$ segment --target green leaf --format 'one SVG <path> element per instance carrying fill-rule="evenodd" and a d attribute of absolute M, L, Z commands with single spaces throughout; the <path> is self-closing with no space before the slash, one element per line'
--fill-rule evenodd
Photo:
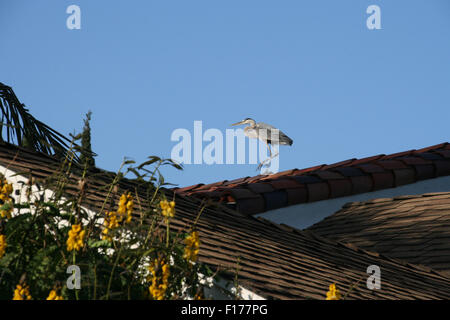
<path fill-rule="evenodd" d="M 88 246 L 92 248 L 107 247 L 112 247 L 112 244 L 107 240 L 99 240 L 89 239 L 88 242 Z"/>
<path fill-rule="evenodd" d="M 156 157 L 152 159 L 144 162 L 140 164 L 137 168 L 140 170 L 141 169 L 145 166 L 151 165 L 152 164 L 158 161 L 159 161 L 161 160 L 157 157 Z"/>
<path fill-rule="evenodd" d="M 127 171 L 127 173 L 130 172 L 134 174 L 137 178 L 141 178 L 143 176 L 134 168 L 128 168 Z"/>
<path fill-rule="evenodd" d="M 7 211 L 13 208 L 14 207 L 12 203 L 11 202 L 8 202 L 4 203 L 4 204 L 0 206 L 0 210 L 4 210 Z"/>

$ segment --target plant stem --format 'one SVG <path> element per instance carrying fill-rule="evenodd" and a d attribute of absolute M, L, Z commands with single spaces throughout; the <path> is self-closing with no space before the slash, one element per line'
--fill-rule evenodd
<path fill-rule="evenodd" d="M 106 296 L 106 300 L 108 300 L 109 299 L 110 289 L 112 282 L 114 272 L 119 260 L 121 251 L 122 251 L 123 245 L 121 245 L 115 261 L 113 267 L 111 271 L 110 277 L 108 283 Z"/>
<path fill-rule="evenodd" d="M 166 221 L 166 246 L 168 249 L 169 245 L 169 228 L 170 228 L 169 226 L 170 222 L 169 224 L 169 219 L 167 216 Z"/>
<path fill-rule="evenodd" d="M 73 265 L 76 265 L 76 252 L 74 249 L 73 254 Z M 79 300 L 79 297 L 78 290 L 79 289 L 75 288 L 75 294 L 76 300 Z M 75 281 L 77 280 L 76 278 Z"/>

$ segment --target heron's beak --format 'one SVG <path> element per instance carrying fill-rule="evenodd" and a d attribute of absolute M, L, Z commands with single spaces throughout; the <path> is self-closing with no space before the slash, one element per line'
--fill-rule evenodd
<path fill-rule="evenodd" d="M 240 125 L 245 121 L 242 121 L 235 123 L 230 126 L 233 126 Z"/>

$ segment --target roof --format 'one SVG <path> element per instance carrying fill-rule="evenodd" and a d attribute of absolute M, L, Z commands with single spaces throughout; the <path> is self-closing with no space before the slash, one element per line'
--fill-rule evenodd
<path fill-rule="evenodd" d="M 215 268 L 238 270 L 239 284 L 265 298 L 288 299 L 323 299 L 330 283 L 336 282 L 343 293 L 347 292 L 351 286 L 358 284 L 347 296 L 351 299 L 450 299 L 450 281 L 440 273 L 429 268 L 414 265 L 324 238 L 309 231 L 300 231 L 259 218 L 243 215 L 231 209 L 213 203 L 204 210 L 197 223 L 201 244 L 198 260 Z M 56 159 L 0 142 L 0 163 L 17 172 L 28 172 L 38 182 L 51 178 L 60 162 Z M 114 174 L 95 168 L 86 178 L 87 187 L 83 204 L 88 208 L 98 210 L 102 205 L 108 190 L 104 186 L 113 179 Z M 176 199 L 177 212 L 171 223 L 171 228 L 180 229 L 190 226 L 195 219 L 202 204 L 201 200 L 180 195 Z M 366 267 L 374 264 L 380 266 L 382 273 L 381 289 L 372 291 L 366 288 Z M 67 194 L 74 194 L 78 192 L 80 178 L 75 172 L 67 177 Z M 143 198 L 145 193 L 136 182 L 124 179 L 120 181 L 119 189 L 135 189 Z M 120 190 L 115 192 L 117 200 L 120 194 Z M 172 194 L 171 190 L 163 191 Z"/>
<path fill-rule="evenodd" d="M 255 214 L 292 205 L 352 195 L 390 188 L 412 183 L 422 180 L 450 175 L 450 146 L 448 142 L 417 150 L 413 150 L 387 155 L 382 154 L 362 159 L 352 159 L 328 165 L 321 165 L 300 170 L 296 169 L 289 170 L 270 175 L 261 175 L 228 181 L 227 180 L 210 184 L 198 184 L 182 188 L 174 188 L 175 193 L 205 198 L 209 198 L 232 205 L 240 212 L 246 214 Z"/>
<path fill-rule="evenodd" d="M 447 273 L 450 277 L 450 192 L 445 192 L 413 196 L 405 196 L 386 199 L 379 199 L 363 202 L 357 202 L 346 204 L 341 210 L 307 229 L 315 233 L 337 241 L 348 242 L 358 247 L 377 252 L 417 264 L 422 264 Z"/>

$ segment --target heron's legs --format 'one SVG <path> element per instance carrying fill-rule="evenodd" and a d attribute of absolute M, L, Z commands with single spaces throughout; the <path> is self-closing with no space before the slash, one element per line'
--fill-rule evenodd
<path fill-rule="evenodd" d="M 269 160 L 271 159 L 267 159 L 263 161 L 259 163 L 259 164 L 256 171 L 259 171 L 265 163 Z"/>
<path fill-rule="evenodd" d="M 261 162 L 260 163 L 257 168 L 257 170 L 258 172 L 265 163 L 266 165 L 266 161 L 267 162 L 271 163 L 270 162 L 274 157 L 278 156 L 278 153 L 277 153 L 273 155 L 272 154 L 270 146 L 270 144 L 265 141 L 266 144 L 269 150 L 269 158 L 268 158 Z"/>
<path fill-rule="evenodd" d="M 270 158 L 272 158 L 272 154 L 271 150 L 270 145 L 266 140 L 265 142 L 269 150 L 269 154 Z"/>
<path fill-rule="evenodd" d="M 279 153 L 273 154 L 272 154 L 270 146 L 271 145 L 266 142 L 267 145 L 269 150 L 269 158 L 266 160 L 270 160 L 276 157 L 276 155 L 277 157 Z"/>
<path fill-rule="evenodd" d="M 258 168 L 257 166 L 257 171 L 259 171 L 264 164 L 273 157 L 272 156 L 272 155 L 270 146 L 268 142 L 264 140 L 265 143 L 269 151 L 269 158 L 259 163 Z"/>

